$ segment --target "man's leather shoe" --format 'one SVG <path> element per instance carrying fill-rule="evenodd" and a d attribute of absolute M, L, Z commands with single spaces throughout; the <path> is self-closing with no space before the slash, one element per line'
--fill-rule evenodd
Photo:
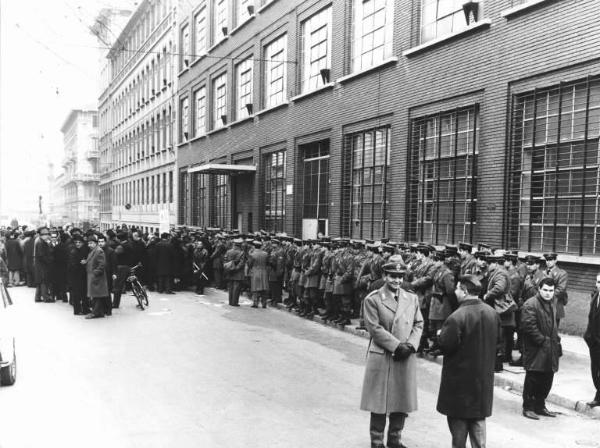
<path fill-rule="evenodd" d="M 522 413 L 524 417 L 535 420 L 540 420 L 539 416 L 533 411 L 531 410 L 526 410 L 524 409 Z"/>
<path fill-rule="evenodd" d="M 549 417 L 556 417 L 557 415 L 557 413 L 550 411 L 545 407 L 543 409 L 537 410 L 535 412 L 537 415 Z"/>
<path fill-rule="evenodd" d="M 588 406 L 593 408 L 594 407 L 600 406 L 600 400 L 597 400 L 595 399 L 590 402 L 587 403 Z"/>

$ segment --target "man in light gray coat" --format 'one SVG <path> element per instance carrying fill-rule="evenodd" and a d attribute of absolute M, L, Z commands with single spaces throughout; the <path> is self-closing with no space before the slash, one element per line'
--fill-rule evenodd
<path fill-rule="evenodd" d="M 421 314 L 417 295 L 401 288 L 406 268 L 400 259 L 383 265 L 385 285 L 367 296 L 364 302 L 364 317 L 365 325 L 371 336 L 362 391 L 361 409 L 371 412 L 370 425 L 371 448 L 384 448 L 383 438 L 386 422 L 386 415 L 389 415 L 389 422 L 387 448 L 402 448 L 401 435 L 407 414 L 417 409 L 416 358 L 415 353 L 419 343 L 423 329 L 423 319 Z"/>

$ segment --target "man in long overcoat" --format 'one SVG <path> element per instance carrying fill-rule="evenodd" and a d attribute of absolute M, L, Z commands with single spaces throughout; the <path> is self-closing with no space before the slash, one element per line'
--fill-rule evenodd
<path fill-rule="evenodd" d="M 51 249 L 49 245 L 50 234 L 47 228 L 45 226 L 39 230 L 39 237 L 35 239 L 34 248 L 34 271 L 36 288 L 35 301 L 39 302 L 43 301 L 48 302 L 52 300 L 49 293 L 49 281 L 50 267 L 52 262 L 51 253 Z"/>
<path fill-rule="evenodd" d="M 89 302 L 87 298 L 87 282 L 85 264 L 81 262 L 87 260 L 88 249 L 84 244 L 83 237 L 77 233 L 72 236 L 73 244 L 69 252 L 68 261 L 68 280 L 70 291 L 70 302 L 74 310 L 74 315 L 88 314 L 90 310 L 89 307 Z"/>
<path fill-rule="evenodd" d="M 237 307 L 239 306 L 239 298 L 241 291 L 242 283 L 245 278 L 244 267 L 245 269 L 245 255 L 241 248 L 243 241 L 240 237 L 233 240 L 234 246 L 225 253 L 223 260 L 223 265 L 231 268 L 224 271 L 224 272 L 228 282 L 228 287 L 229 305 Z"/>
<path fill-rule="evenodd" d="M 7 257 L 7 265 L 9 272 L 9 282 L 7 286 L 20 286 L 21 284 L 20 273 L 23 268 L 23 249 L 20 242 L 17 238 L 17 233 L 11 233 L 7 236 L 10 238 L 6 241 L 5 246 Z"/>
<path fill-rule="evenodd" d="M 364 319 L 371 338 L 368 350 L 360 409 L 371 412 L 370 425 L 371 448 L 384 448 L 383 436 L 386 424 L 386 414 L 389 415 L 389 422 L 387 448 L 401 448 L 401 434 L 407 414 L 417 409 L 416 358 L 415 354 L 424 328 L 417 295 L 401 288 L 406 266 L 400 263 L 388 263 L 383 266 L 385 285 L 369 294 L 364 301 Z"/>
<path fill-rule="evenodd" d="M 106 298 L 109 294 L 106 273 L 106 260 L 104 251 L 98 245 L 98 241 L 95 235 L 88 236 L 88 246 L 90 250 L 87 256 L 85 265 L 87 277 L 87 292 L 88 296 L 93 303 L 93 308 L 92 312 L 86 316 L 86 319 L 99 318 L 104 317 L 107 311 L 105 308 Z"/>
<path fill-rule="evenodd" d="M 263 308 L 267 308 L 267 292 L 269 288 L 269 283 L 267 267 L 268 257 L 268 253 L 262 249 L 263 243 L 260 241 L 253 241 L 254 248 L 249 254 L 247 264 L 248 268 L 250 271 L 250 285 L 253 302 L 252 308 L 257 308 L 258 306 L 259 298 Z"/>
<path fill-rule="evenodd" d="M 455 292 L 460 307 L 451 314 L 445 322 L 438 338 L 440 349 L 444 356 L 440 387 L 437 405 L 437 411 L 447 416 L 448 425 L 452 436 L 452 448 L 465 448 L 468 434 L 472 447 L 484 447 L 486 440 L 486 432 L 485 419 L 492 415 L 495 358 L 496 348 L 500 340 L 500 319 L 496 311 L 478 298 L 483 287 L 475 275 L 460 276 Z"/>
<path fill-rule="evenodd" d="M 587 404 L 591 407 L 600 406 L 600 273 L 596 275 L 596 289 L 591 296 L 590 308 L 587 327 L 584 335 L 584 339 L 589 348 L 590 356 L 592 380 L 596 390 L 595 398 Z"/>
<path fill-rule="evenodd" d="M 558 332 L 553 301 L 555 283 L 552 278 L 548 277 L 541 280 L 539 286 L 538 295 L 527 300 L 521 309 L 521 325 L 523 336 L 523 365 L 526 371 L 523 392 L 523 415 L 529 419 L 539 420 L 539 415 L 551 417 L 556 417 L 555 413 L 550 411 L 546 408 L 545 401 L 551 389 L 554 373 L 558 371 L 560 352 L 560 339 Z"/>
<path fill-rule="evenodd" d="M 165 232 L 161 234 L 161 241 L 156 246 L 156 273 L 158 277 L 158 292 L 161 293 L 172 294 L 173 267 L 175 256 L 175 250 L 173 246 L 169 241 L 169 234 Z"/>

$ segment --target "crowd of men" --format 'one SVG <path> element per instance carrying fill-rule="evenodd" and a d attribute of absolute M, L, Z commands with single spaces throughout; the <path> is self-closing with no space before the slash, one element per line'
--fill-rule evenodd
<path fill-rule="evenodd" d="M 136 228 L 124 226 L 102 232 L 95 230 L 84 231 L 70 226 L 54 228 L 41 227 L 35 231 L 26 228 L 4 229 L 0 238 L 0 253 L 6 264 L 8 286 L 36 286 L 35 300 L 49 302 L 59 300 L 71 302 L 75 314 L 99 316 L 110 315 L 112 308 L 118 308 L 132 267 L 137 266 L 136 274 L 148 289 L 168 294 L 192 288 L 200 295 L 207 284 L 229 291 L 229 306 L 239 306 L 240 293 L 247 291 L 255 307 L 282 302 L 286 290 L 285 304 L 302 316 L 310 318 L 315 314 L 341 325 L 349 325 L 352 318 L 360 318 L 360 326 L 364 328 L 362 317 L 363 302 L 368 293 L 382 286 L 383 266 L 392 255 L 399 255 L 407 270 L 403 287 L 417 294 L 425 324 L 418 350 L 436 356 L 441 354 L 436 337 L 445 320 L 458 306 L 455 290 L 459 275 L 475 275 L 482 283 L 481 299 L 495 309 L 501 318 L 504 346 L 498 351 L 497 370 L 501 370 L 503 361 L 518 365 L 523 361 L 512 359 L 515 333 L 520 348 L 520 309 L 527 299 L 536 295 L 541 279 L 552 277 L 556 285 L 554 300 L 557 325 L 564 316 L 564 308 L 568 301 L 566 272 L 557 266 L 556 254 L 518 256 L 516 252 L 494 249 L 485 244 L 460 243 L 456 245 L 434 246 L 425 243 L 409 244 L 385 240 L 379 241 L 321 237 L 307 240 L 262 231 L 249 235 L 213 228 L 201 229 L 175 228 L 169 233 L 146 234 Z M 104 275 L 99 280 L 100 269 L 93 273 L 87 259 L 92 251 L 103 266 Z"/>

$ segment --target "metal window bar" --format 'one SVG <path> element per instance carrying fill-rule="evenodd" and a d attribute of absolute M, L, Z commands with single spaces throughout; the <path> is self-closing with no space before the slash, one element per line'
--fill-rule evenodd
<path fill-rule="evenodd" d="M 457 181 L 457 167 L 458 145 L 458 129 L 459 109 L 457 108 L 454 113 L 454 155 L 452 163 L 453 171 L 453 192 L 452 215 L 452 225 L 451 241 L 454 242 L 456 241 L 456 203 Z M 467 116 L 467 129 L 468 127 L 468 114 Z M 464 223 L 463 225 L 463 233 L 464 231 Z M 464 220 L 464 214 L 463 216 L 463 222 Z M 466 170 L 466 163 L 465 168 Z M 466 184 L 466 178 L 465 181 Z"/>
<path fill-rule="evenodd" d="M 533 114 L 532 131 L 531 160 L 530 177 L 530 182 L 529 215 L 529 224 L 528 239 L 527 250 L 531 252 L 532 242 L 532 231 L 533 193 L 533 179 L 534 165 L 533 160 L 535 149 L 537 125 L 537 102 L 538 90 L 536 87 L 533 94 Z"/>
<path fill-rule="evenodd" d="M 471 180 L 470 196 L 469 231 L 469 242 L 472 243 L 473 241 L 474 226 L 476 222 L 476 211 L 475 202 L 477 191 L 477 142 L 478 134 L 477 130 L 479 111 L 479 104 L 472 108 L 473 118 L 473 127 L 472 131 L 473 133 L 470 176 Z M 469 176 L 466 176 L 466 185 L 468 185 Z M 465 171 L 466 169 L 466 163 L 465 165 Z"/>
<path fill-rule="evenodd" d="M 580 230 L 579 241 L 579 256 L 583 255 L 585 218 L 585 207 L 587 163 L 588 149 L 589 122 L 590 106 L 590 82 L 591 78 L 589 75 L 586 79 L 586 110 L 585 117 L 584 140 L 584 147 L 583 162 L 581 204 Z"/>
<path fill-rule="evenodd" d="M 436 204 L 436 212 L 435 235 L 435 244 L 438 244 L 439 230 L 439 219 L 440 197 L 440 189 L 441 181 L 440 183 L 441 173 L 441 138 L 442 134 L 441 117 L 442 117 L 441 113 L 437 113 L 437 121 L 438 127 L 437 131 L 438 137 L 436 147 L 437 145 L 437 173 L 438 177 L 435 200 Z"/>
<path fill-rule="evenodd" d="M 559 99 L 558 110 L 557 134 L 556 145 L 556 149 L 557 157 L 555 169 L 554 196 L 554 209 L 553 230 L 552 251 L 556 253 L 557 231 L 557 226 L 559 209 L 558 205 L 559 177 L 559 168 L 560 164 L 558 160 L 558 156 L 561 145 L 561 130 L 562 112 L 563 90 L 564 82 L 559 82 L 558 95 Z"/>

